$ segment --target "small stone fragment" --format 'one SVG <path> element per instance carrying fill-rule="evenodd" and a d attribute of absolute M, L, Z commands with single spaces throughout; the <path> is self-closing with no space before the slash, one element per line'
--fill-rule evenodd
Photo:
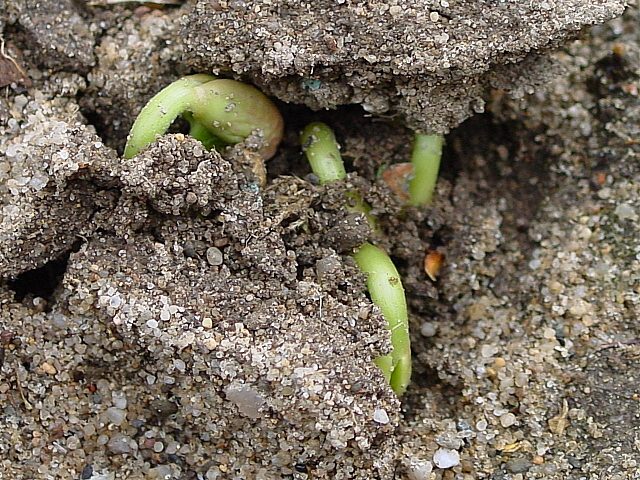
<path fill-rule="evenodd" d="M 261 417 L 260 416 L 259 408 L 264 404 L 265 400 L 253 389 L 249 386 L 241 384 L 227 386 L 225 392 L 227 399 L 236 405 L 241 414 L 253 419 Z"/>
<path fill-rule="evenodd" d="M 437 324 L 434 322 L 424 322 L 421 326 L 420 332 L 422 336 L 427 337 L 432 337 L 436 335 L 437 331 Z"/>
<path fill-rule="evenodd" d="M 433 461 L 436 467 L 443 469 L 451 468 L 455 466 L 459 465 L 460 461 L 459 453 L 455 450 L 440 448 L 435 453 L 433 457 Z"/>
<path fill-rule="evenodd" d="M 544 463 L 544 459 L 542 456 L 538 455 L 537 455 L 533 457 L 532 463 L 536 465 L 541 465 Z"/>
<path fill-rule="evenodd" d="M 209 264 L 213 266 L 220 266 L 223 262 L 223 255 L 221 251 L 216 247 L 209 247 L 206 252 L 206 257 Z"/>
<path fill-rule="evenodd" d="M 509 460 L 506 464 L 506 468 L 512 473 L 524 473 L 528 471 L 531 467 L 531 463 L 528 459 L 524 458 L 514 458 L 516 459 Z"/>
<path fill-rule="evenodd" d="M 515 415 L 511 413 L 507 413 L 507 414 L 501 416 L 500 418 L 500 422 L 502 426 L 506 428 L 511 426 L 515 424 L 516 423 L 516 419 Z"/>
<path fill-rule="evenodd" d="M 176 478 L 173 475 L 173 470 L 170 465 L 162 465 L 160 466 L 149 469 L 149 471 L 146 478 L 153 480 L 160 480 L 172 478 Z"/>
<path fill-rule="evenodd" d="M 106 414 L 109 421 L 110 422 L 116 425 L 120 426 L 126 417 L 126 412 L 123 410 L 115 407 L 111 407 L 107 409 Z"/>
<path fill-rule="evenodd" d="M 457 450 L 463 446 L 463 440 L 454 432 L 446 432 L 439 435 L 435 438 L 436 443 L 441 447 L 451 450 Z"/>
<path fill-rule="evenodd" d="M 88 464 L 83 467 L 81 474 L 81 480 L 89 480 L 93 475 L 93 469 L 92 465 Z"/>
<path fill-rule="evenodd" d="M 116 434 L 110 438 L 107 444 L 107 447 L 111 453 L 116 454 L 125 454 L 131 452 L 130 438 L 122 434 Z"/>
<path fill-rule="evenodd" d="M 621 220 L 637 220 L 637 215 L 633 207 L 626 203 L 620 203 L 616 208 L 614 212 L 617 217 Z"/>
<path fill-rule="evenodd" d="M 112 394 L 112 400 L 114 407 L 121 409 L 126 409 L 127 405 L 127 400 L 126 396 L 123 392 L 119 391 L 113 391 Z"/>
<path fill-rule="evenodd" d="M 374 411 L 373 420 L 377 423 L 384 425 L 388 424 L 390 420 L 386 410 L 378 408 Z"/>
<path fill-rule="evenodd" d="M 54 366 L 47 362 L 43 362 L 41 366 L 42 369 L 46 374 L 50 375 L 54 375 L 57 373 L 57 369 Z"/>
<path fill-rule="evenodd" d="M 408 480 L 428 480 L 433 469 L 433 464 L 429 461 L 417 459 L 411 459 L 408 468 Z"/>

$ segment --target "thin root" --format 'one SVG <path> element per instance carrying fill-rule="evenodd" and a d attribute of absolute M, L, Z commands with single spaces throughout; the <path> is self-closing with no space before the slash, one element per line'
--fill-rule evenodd
<path fill-rule="evenodd" d="M 29 411 L 33 409 L 33 407 L 30 403 L 26 398 L 24 394 L 24 392 L 19 379 L 19 373 L 18 375 L 19 366 L 18 362 L 16 359 L 15 366 L 15 372 L 17 389 L 20 396 L 24 404 L 25 408 Z"/>
<path fill-rule="evenodd" d="M 1 34 L 0 37 L 0 55 L 4 58 L 8 60 L 14 65 L 17 70 L 24 78 L 28 78 L 28 75 L 21 66 L 17 63 L 15 59 L 7 54 L 5 50 L 5 42 L 4 38 Z"/>

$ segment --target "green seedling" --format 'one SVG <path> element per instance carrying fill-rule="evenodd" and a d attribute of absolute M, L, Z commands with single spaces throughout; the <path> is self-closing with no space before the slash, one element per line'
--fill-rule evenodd
<path fill-rule="evenodd" d="M 306 126 L 302 132 L 300 138 L 302 149 L 305 154 L 314 174 L 318 177 L 320 184 L 324 185 L 333 182 L 343 180 L 346 176 L 346 171 L 333 130 L 322 122 L 314 122 Z M 377 220 L 371 213 L 371 207 L 367 204 L 358 191 L 350 191 L 346 193 L 349 201 L 348 210 L 364 214 L 371 226 L 377 231 Z"/>
<path fill-rule="evenodd" d="M 416 207 L 425 206 L 431 203 L 437 180 L 444 140 L 441 135 L 428 135 L 416 133 L 414 140 L 411 157 L 411 162 L 397 163 L 389 166 L 380 172 L 382 179 L 401 201 Z"/>
<path fill-rule="evenodd" d="M 404 291 L 399 274 L 389 256 L 381 249 L 368 243 L 359 247 L 354 256 L 357 265 L 367 276 L 367 287 L 372 300 L 380 309 L 391 332 L 392 354 L 376 358 L 375 362 L 397 395 L 403 395 L 411 379 L 411 355 L 407 308 Z M 334 134 L 328 126 L 322 123 L 312 123 L 303 130 L 301 137 L 303 149 L 314 173 L 322 184 L 343 180 L 347 176 Z M 358 192 L 348 192 L 348 196 L 357 200 L 352 207 L 368 216 L 370 210 Z"/>
<path fill-rule="evenodd" d="M 444 141 L 443 135 L 429 135 L 416 133 L 411 156 L 411 163 L 413 167 L 412 177 L 409 182 L 409 203 L 414 206 L 423 206 L 427 205 L 431 202 L 434 190 L 436 185 Z"/>
<path fill-rule="evenodd" d="M 407 306 L 404 291 L 400 277 L 395 266 L 389 256 L 381 249 L 369 243 L 365 243 L 354 253 L 354 258 L 359 267 L 367 276 L 367 287 L 372 300 L 380 309 L 391 333 L 392 353 L 375 360 L 376 364 L 381 368 L 391 387 L 399 395 L 405 392 L 409 384 L 411 376 L 411 353 Z"/>
<path fill-rule="evenodd" d="M 333 132 L 326 124 L 319 122 L 315 122 L 306 126 L 302 132 L 300 139 L 303 151 L 307 158 L 313 171 L 319 179 L 321 184 L 326 184 L 346 178 L 346 173 L 338 145 Z"/>
<path fill-rule="evenodd" d="M 265 160 L 273 156 L 282 137 L 283 131 L 283 120 L 276 106 L 263 94 L 252 86 L 228 79 L 217 79 L 210 75 L 198 74 L 181 78 L 163 89 L 148 102 L 137 117 L 130 132 L 124 152 L 124 158 L 132 158 L 166 132 L 178 116 L 182 115 L 190 124 L 190 135 L 202 142 L 206 148 L 220 147 L 240 142 L 256 131 L 262 132 L 264 147 L 259 153 Z"/>

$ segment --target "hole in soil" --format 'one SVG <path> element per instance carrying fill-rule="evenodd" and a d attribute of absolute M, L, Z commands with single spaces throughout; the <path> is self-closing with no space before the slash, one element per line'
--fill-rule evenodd
<path fill-rule="evenodd" d="M 24 369 L 28 372 L 32 370 L 31 369 L 32 358 L 28 357 L 30 358 L 22 358 L 20 361 L 20 363 Z"/>
<path fill-rule="evenodd" d="M 403 277 L 402 272 L 407 272 L 405 271 L 409 268 L 409 264 L 407 260 L 393 255 L 390 255 L 391 260 L 398 271 Z"/>
<path fill-rule="evenodd" d="M 433 412 L 434 417 L 460 417 L 459 409 L 462 407 L 458 404 L 459 399 L 462 398 L 462 392 L 460 387 L 443 382 L 439 379 L 437 371 L 433 369 L 419 364 L 414 355 L 414 370 L 411 383 L 407 392 L 403 398 L 403 408 L 404 418 L 406 422 L 410 422 L 417 418 L 424 409 L 426 405 L 437 405 L 437 412 Z"/>
<path fill-rule="evenodd" d="M 78 251 L 82 242 L 78 240 L 71 248 L 54 259 L 48 262 L 41 267 L 23 272 L 8 282 L 8 285 L 15 293 L 14 297 L 17 302 L 22 302 L 27 296 L 40 297 L 49 300 L 56 289 L 61 283 L 63 276 L 66 271 L 70 254 Z"/>
<path fill-rule="evenodd" d="M 533 139 L 539 132 L 528 129 L 517 121 L 497 121 L 490 113 L 472 117 L 451 132 L 446 141 L 451 155 L 443 162 L 442 177 L 464 175 L 475 184 L 475 190 L 469 193 L 479 205 L 486 203 L 489 198 L 496 199 L 505 206 L 500 210 L 503 217 L 502 230 L 506 237 L 516 239 L 522 246 L 522 251 L 527 251 L 531 246 L 527 233 L 530 222 L 536 214 L 541 202 L 549 192 L 548 181 L 551 155 Z"/>
<path fill-rule="evenodd" d="M 440 228 L 432 233 L 431 237 L 429 239 L 429 244 L 431 249 L 436 249 L 440 247 L 446 246 L 450 240 L 453 234 L 450 227 L 445 225 Z"/>
<path fill-rule="evenodd" d="M 99 113 L 93 110 L 86 108 L 82 108 L 83 104 L 79 102 L 81 104 L 80 113 L 84 116 L 87 121 L 88 125 L 92 125 L 95 129 L 98 136 L 102 141 L 106 145 L 112 148 L 115 148 L 114 144 L 110 143 L 109 132 L 106 121 Z M 82 96 L 78 97 L 82 99 Z M 122 152 L 117 152 L 120 154 Z"/>
<path fill-rule="evenodd" d="M 304 271 L 305 271 L 307 267 L 301 264 L 298 264 L 296 268 L 296 278 L 298 281 L 302 281 L 304 278 Z"/>

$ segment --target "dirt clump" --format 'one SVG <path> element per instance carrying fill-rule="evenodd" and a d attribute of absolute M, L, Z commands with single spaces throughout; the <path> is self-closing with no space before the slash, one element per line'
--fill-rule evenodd
<path fill-rule="evenodd" d="M 475 113 L 482 112 L 490 89 L 497 86 L 515 91 L 516 95 L 548 81 L 547 62 L 539 63 L 540 58 L 585 26 L 605 21 L 623 12 L 624 2 L 614 0 L 590 4 L 568 0 L 550 2 L 528 1 L 492 3 L 461 1 L 416 0 L 401 2 L 373 1 L 256 1 L 248 3 L 241 1 L 196 1 L 184 22 L 183 33 L 186 63 L 198 71 L 211 71 L 239 76 L 258 85 L 265 91 L 287 102 L 304 104 L 316 109 L 332 108 L 347 104 L 358 104 L 373 115 L 400 116 L 412 129 L 445 133 Z"/>

